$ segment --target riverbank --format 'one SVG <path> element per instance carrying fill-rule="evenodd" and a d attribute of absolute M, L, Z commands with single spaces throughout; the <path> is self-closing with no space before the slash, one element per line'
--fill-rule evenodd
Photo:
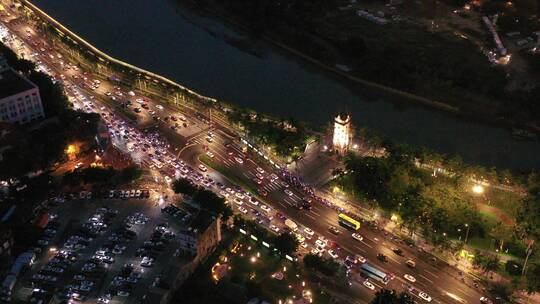
<path fill-rule="evenodd" d="M 346 85 L 351 85 L 359 86 L 376 92 L 379 96 L 389 98 L 396 103 L 408 103 L 417 104 L 441 111 L 459 117 L 463 119 L 506 128 L 519 131 L 523 129 L 540 135 L 540 124 L 504 117 L 509 113 L 500 114 L 489 105 L 477 104 L 473 102 L 461 102 L 455 104 L 451 102 L 438 100 L 401 90 L 359 77 L 339 68 L 333 63 L 326 62 L 303 50 L 301 45 L 290 44 L 290 41 L 285 42 L 282 36 L 276 31 L 267 31 L 263 34 L 257 33 L 256 39 L 260 39 L 276 47 L 295 58 L 307 63 L 330 74 Z M 206 5 L 190 0 L 177 0 L 178 4 L 185 6 L 202 16 L 215 19 L 243 32 L 252 35 L 254 31 L 242 18 L 229 11 L 216 0 L 208 0 L 214 5 Z"/>

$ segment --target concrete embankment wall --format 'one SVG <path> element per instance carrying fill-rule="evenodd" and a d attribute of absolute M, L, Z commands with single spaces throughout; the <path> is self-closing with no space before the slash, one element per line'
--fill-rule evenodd
<path fill-rule="evenodd" d="M 96 56 L 97 56 L 99 60 L 105 64 L 110 63 L 119 65 L 126 69 L 132 70 L 136 74 L 142 74 L 147 79 L 155 81 L 153 82 L 162 83 L 174 87 L 191 95 L 201 100 L 213 102 L 217 101 L 216 99 L 204 96 L 197 93 L 165 77 L 143 69 L 120 60 L 110 56 L 97 48 L 64 26 L 59 22 L 29 1 L 25 0 L 18 0 L 22 5 L 33 13 L 43 21 L 49 24 L 61 33 L 67 36 L 81 46 L 85 48 Z"/>

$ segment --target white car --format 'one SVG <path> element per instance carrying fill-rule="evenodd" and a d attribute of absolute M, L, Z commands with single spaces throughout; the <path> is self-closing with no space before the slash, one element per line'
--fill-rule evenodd
<path fill-rule="evenodd" d="M 234 157 L 235 161 L 239 163 L 239 164 L 243 164 L 243 160 L 239 157 L 235 157 L 235 159 Z"/>
<path fill-rule="evenodd" d="M 237 209 L 240 209 L 238 210 L 244 214 L 247 214 L 248 212 L 249 211 L 245 208 L 241 206 Z"/>
<path fill-rule="evenodd" d="M 320 256 L 321 254 L 321 253 L 318 249 L 314 248 L 311 250 L 311 254 L 314 255 Z"/>
<path fill-rule="evenodd" d="M 275 232 L 278 233 L 280 229 L 276 226 L 272 224 L 270 224 L 269 228 Z"/>
<path fill-rule="evenodd" d="M 249 200 L 250 203 L 256 206 L 260 204 L 259 203 L 256 199 L 252 198 Z"/>
<path fill-rule="evenodd" d="M 413 283 L 416 282 L 415 276 L 414 278 L 413 276 L 408 274 L 404 274 L 404 278 L 409 281 Z"/>
<path fill-rule="evenodd" d="M 322 248 L 326 247 L 326 243 L 322 241 L 319 239 L 318 238 L 315 242 L 317 246 L 322 247 Z"/>
<path fill-rule="evenodd" d="M 427 293 L 423 292 L 419 292 L 418 296 L 428 302 L 431 302 L 432 300 L 432 299 Z"/>
<path fill-rule="evenodd" d="M 231 195 L 225 191 L 221 190 L 219 193 L 219 195 L 220 195 L 225 198 L 227 198 Z"/>
<path fill-rule="evenodd" d="M 244 199 L 244 197 L 245 197 L 242 193 L 238 192 L 234 195 L 239 199 Z"/>
<path fill-rule="evenodd" d="M 243 201 L 238 198 L 235 198 L 234 201 L 236 204 L 240 206 L 243 205 Z"/>
<path fill-rule="evenodd" d="M 292 196 L 293 195 L 292 191 L 291 191 L 287 189 L 284 190 L 284 191 L 288 196 Z"/>
<path fill-rule="evenodd" d="M 353 233 L 352 236 L 352 238 L 358 241 L 362 241 L 363 239 L 363 238 L 360 234 L 356 233 Z"/>
<path fill-rule="evenodd" d="M 265 172 L 261 167 L 257 167 L 256 169 L 258 173 L 259 172 L 260 174 L 264 174 Z"/>
<path fill-rule="evenodd" d="M 142 261 L 141 262 L 141 266 L 146 267 L 152 267 L 153 265 L 154 259 L 149 257 L 143 257 Z"/>
<path fill-rule="evenodd" d="M 260 207 L 263 211 L 267 212 L 267 213 L 271 211 L 270 207 L 269 207 L 265 205 L 261 204 Z"/>
<path fill-rule="evenodd" d="M 363 283 L 364 286 L 371 290 L 374 290 L 375 288 L 375 287 L 372 283 L 367 280 L 366 279 Z"/>
<path fill-rule="evenodd" d="M 339 258 L 338 254 L 332 249 L 330 249 L 326 252 L 328 252 L 329 256 L 333 258 L 334 259 L 335 259 Z"/>
<path fill-rule="evenodd" d="M 311 229 L 307 227 L 304 228 L 304 233 L 307 235 L 312 236 L 314 235 L 314 231 Z"/>
<path fill-rule="evenodd" d="M 214 153 L 210 152 L 212 151 L 207 151 L 206 154 L 208 157 L 213 158 L 214 157 Z"/>
<path fill-rule="evenodd" d="M 160 110 L 164 110 L 164 107 L 160 105 L 156 105 L 156 108 Z"/>
<path fill-rule="evenodd" d="M 203 171 L 204 172 L 208 171 L 207 170 L 207 167 L 201 164 L 200 166 L 199 164 L 199 170 Z"/>
<path fill-rule="evenodd" d="M 363 264 L 367 262 L 367 259 L 364 257 L 360 255 L 355 255 L 356 260 L 360 263 Z"/>

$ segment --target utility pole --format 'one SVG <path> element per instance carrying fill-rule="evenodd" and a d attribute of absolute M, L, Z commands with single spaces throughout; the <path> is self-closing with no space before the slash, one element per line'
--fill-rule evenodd
<path fill-rule="evenodd" d="M 532 247 L 534 243 L 534 240 L 530 240 L 526 251 L 526 258 L 523 265 L 522 272 L 522 277 L 524 276 L 526 272 L 526 268 L 528 260 L 533 251 Z"/>

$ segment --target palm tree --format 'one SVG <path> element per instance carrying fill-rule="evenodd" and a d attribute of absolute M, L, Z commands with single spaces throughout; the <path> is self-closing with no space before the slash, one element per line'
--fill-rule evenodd
<path fill-rule="evenodd" d="M 497 255 L 492 255 L 488 257 L 487 257 L 483 265 L 484 272 L 487 274 L 488 274 L 499 269 L 500 257 Z"/>

